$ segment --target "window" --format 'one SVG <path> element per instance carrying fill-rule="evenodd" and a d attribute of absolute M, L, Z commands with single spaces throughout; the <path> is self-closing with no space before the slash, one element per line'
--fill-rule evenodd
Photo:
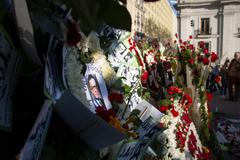
<path fill-rule="evenodd" d="M 204 35 L 210 34 L 210 19 L 208 18 L 201 18 L 201 29 L 200 34 L 206 34 Z"/>

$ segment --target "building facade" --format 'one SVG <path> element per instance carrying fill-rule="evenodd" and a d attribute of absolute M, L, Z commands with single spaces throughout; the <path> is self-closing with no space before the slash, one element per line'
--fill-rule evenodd
<path fill-rule="evenodd" d="M 131 16 L 132 20 L 132 32 L 138 31 L 139 32 L 145 33 L 144 27 L 145 29 L 146 22 L 149 18 L 153 20 L 156 25 L 167 30 L 171 33 L 172 37 L 177 31 L 177 19 L 176 15 L 172 9 L 168 0 L 162 0 L 155 2 L 145 2 L 142 0 L 127 0 L 127 8 Z"/>
<path fill-rule="evenodd" d="M 131 16 L 132 20 L 132 26 L 131 30 L 132 32 L 139 31 L 137 32 L 142 32 L 144 31 L 143 27 L 144 29 L 144 9 L 143 4 L 144 4 L 143 0 L 127 0 L 127 8 Z"/>
<path fill-rule="evenodd" d="M 205 48 L 206 47 L 211 51 L 216 51 L 220 58 L 220 62 L 223 63 L 228 58 L 232 59 L 235 51 L 240 51 L 240 0 L 179 0 L 177 5 L 178 11 L 178 31 L 180 38 L 184 40 L 188 38 L 190 34 L 193 35 L 193 41 L 196 46 L 200 40 L 206 42 Z"/>
<path fill-rule="evenodd" d="M 149 19 L 151 19 L 158 25 L 162 28 L 168 30 L 171 34 L 173 38 L 174 36 L 177 31 L 177 19 L 176 15 L 171 7 L 171 6 L 168 0 L 158 0 L 160 1 L 150 3 L 146 2 L 144 4 L 144 22 L 145 22 Z"/>

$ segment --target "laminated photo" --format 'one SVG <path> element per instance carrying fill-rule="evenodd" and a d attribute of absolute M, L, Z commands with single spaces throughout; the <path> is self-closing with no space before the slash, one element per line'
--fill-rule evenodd
<path fill-rule="evenodd" d="M 114 43 L 113 41 L 113 43 L 109 49 L 109 54 L 108 59 L 114 68 L 115 67 L 119 67 L 121 63 L 123 60 L 123 56 L 125 51 L 127 51 L 127 47 L 121 42 L 119 43 L 115 41 Z"/>
<path fill-rule="evenodd" d="M 141 73 L 141 69 L 137 67 L 134 67 L 128 66 L 124 64 L 120 66 L 117 72 L 117 76 L 119 77 L 123 77 L 123 83 L 128 84 L 126 85 L 133 86 L 135 84 L 136 84 L 137 81 L 140 77 Z"/>
<path fill-rule="evenodd" d="M 139 115 L 139 117 L 144 123 L 145 119 L 146 121 L 148 117 L 152 117 L 157 123 L 161 118 L 161 117 L 165 115 L 162 113 L 152 105 L 146 101 L 144 99 L 142 102 L 137 105 L 135 109 L 137 109 L 141 111 Z"/>
<path fill-rule="evenodd" d="M 134 110 L 139 103 L 143 100 L 137 93 L 138 92 L 136 92 L 132 94 L 128 107 L 130 110 L 130 111 Z"/>
<path fill-rule="evenodd" d="M 87 64 L 87 71 L 86 71 L 84 79 L 85 79 L 85 90 L 87 98 L 90 104 L 89 108 L 94 114 L 96 109 L 96 108 L 101 106 L 108 110 L 112 108 L 112 106 L 109 100 L 108 99 L 108 93 L 105 82 L 100 72 L 96 69 L 92 63 L 88 63 L 90 64 Z"/>
<path fill-rule="evenodd" d="M 147 149 L 147 148 L 149 145 L 150 144 L 148 140 L 137 140 L 139 141 L 128 142 L 130 143 L 125 143 L 121 149 L 118 155 L 117 160 L 141 160 L 143 158 L 144 154 Z"/>

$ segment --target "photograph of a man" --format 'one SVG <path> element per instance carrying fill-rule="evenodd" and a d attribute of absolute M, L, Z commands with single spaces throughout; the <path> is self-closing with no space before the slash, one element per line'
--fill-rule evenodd
<path fill-rule="evenodd" d="M 92 101 L 95 107 L 95 108 L 101 106 L 106 108 L 102 95 L 100 89 L 96 76 L 92 74 L 89 74 L 88 77 L 88 86 L 90 93 Z"/>
<path fill-rule="evenodd" d="M 133 56 L 129 51 L 127 54 L 127 55 L 124 56 L 124 60 L 127 62 L 134 57 Z"/>

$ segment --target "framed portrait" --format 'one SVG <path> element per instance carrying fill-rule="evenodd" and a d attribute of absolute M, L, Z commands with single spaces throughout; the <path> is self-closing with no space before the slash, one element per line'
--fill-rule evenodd
<path fill-rule="evenodd" d="M 86 86 L 85 88 L 87 100 L 88 100 L 90 104 L 89 108 L 93 113 L 97 113 L 95 111 L 97 107 L 103 107 L 108 110 L 112 108 L 112 106 L 109 100 L 108 99 L 108 93 L 105 82 L 100 72 L 96 69 L 92 63 L 88 63 L 90 64 L 87 64 L 87 70 L 84 77 L 85 79 Z"/>

